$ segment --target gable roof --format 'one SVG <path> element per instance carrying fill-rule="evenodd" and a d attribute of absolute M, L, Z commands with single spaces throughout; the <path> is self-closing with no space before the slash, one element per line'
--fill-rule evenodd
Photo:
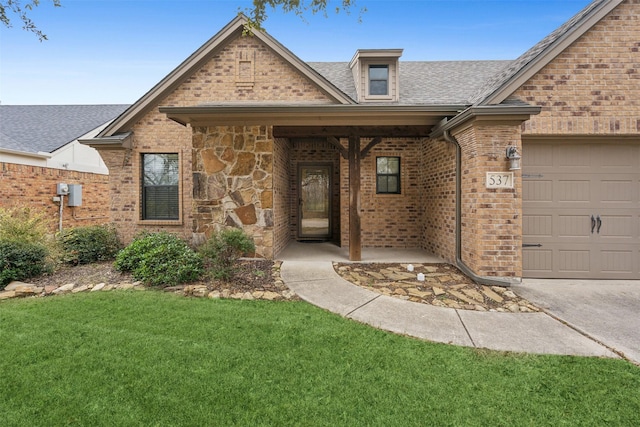
<path fill-rule="evenodd" d="M 126 131 L 141 117 L 154 107 L 156 103 L 172 91 L 221 49 L 227 41 L 241 34 L 248 20 L 244 15 L 240 14 L 191 55 L 176 68 L 101 132 L 97 137 L 112 136 L 119 132 Z M 356 103 L 351 98 L 341 91 L 329 81 L 268 34 L 262 31 L 255 31 L 252 35 L 270 48 L 300 72 L 315 83 L 339 104 L 351 104 Z"/>
<path fill-rule="evenodd" d="M 0 105 L 0 148 L 30 153 L 46 152 L 50 153 L 73 141 L 115 118 L 126 109 L 129 105 Z"/>
<path fill-rule="evenodd" d="M 535 45 L 514 61 L 500 73 L 485 83 L 470 99 L 471 103 L 477 105 L 488 105 L 501 103 L 516 90 L 586 32 L 625 0 L 595 0 L 574 16 Z"/>

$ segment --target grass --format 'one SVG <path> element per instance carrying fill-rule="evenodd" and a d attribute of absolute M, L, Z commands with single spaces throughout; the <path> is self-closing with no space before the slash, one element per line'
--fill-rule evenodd
<path fill-rule="evenodd" d="M 42 299 L 8 300 L 0 304 L 0 426 L 89 425 L 93 426 L 254 425 L 354 426 L 461 425 L 553 425 L 637 425 L 640 421 L 640 369 L 625 361 L 593 358 L 517 355 L 428 343 L 376 330 L 299 302 L 244 301 L 192 299 L 156 292 L 115 292 L 75 294 Z"/>

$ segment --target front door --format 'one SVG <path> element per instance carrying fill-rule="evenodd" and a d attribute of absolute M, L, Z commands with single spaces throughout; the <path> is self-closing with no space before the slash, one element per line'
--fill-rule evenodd
<path fill-rule="evenodd" d="M 299 195 L 298 196 L 299 203 L 298 216 L 298 237 L 302 240 L 326 240 L 331 238 L 331 184 L 332 166 L 327 164 L 317 164 L 313 165 L 299 165 L 298 172 Z"/>

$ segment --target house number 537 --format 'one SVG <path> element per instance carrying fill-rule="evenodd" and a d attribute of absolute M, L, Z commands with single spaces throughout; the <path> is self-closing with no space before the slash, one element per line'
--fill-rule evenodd
<path fill-rule="evenodd" d="M 506 188 L 510 189 L 514 188 L 513 172 L 487 172 L 486 179 L 486 188 L 492 189 L 499 188 Z"/>

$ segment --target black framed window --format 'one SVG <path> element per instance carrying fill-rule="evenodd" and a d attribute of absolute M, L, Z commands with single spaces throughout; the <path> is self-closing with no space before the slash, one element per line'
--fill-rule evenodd
<path fill-rule="evenodd" d="M 389 70 L 388 65 L 369 65 L 369 95 L 385 96 L 389 95 L 388 83 L 389 81 Z"/>
<path fill-rule="evenodd" d="M 400 194 L 401 190 L 400 157 L 376 157 L 376 190 L 378 194 Z"/>
<path fill-rule="evenodd" d="M 173 153 L 167 154 L 142 154 L 142 220 L 179 220 L 179 163 L 178 154 Z"/>

